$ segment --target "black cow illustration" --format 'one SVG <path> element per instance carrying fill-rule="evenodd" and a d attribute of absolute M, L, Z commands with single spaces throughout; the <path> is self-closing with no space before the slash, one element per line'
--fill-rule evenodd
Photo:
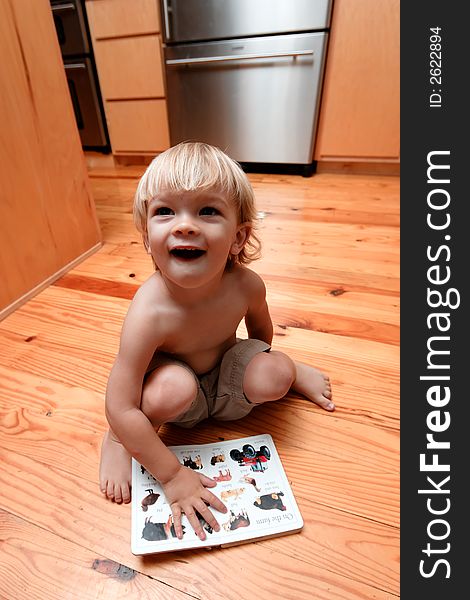
<path fill-rule="evenodd" d="M 265 510 L 278 509 L 282 511 L 286 511 L 286 506 L 284 506 L 282 501 L 280 497 L 284 495 L 282 491 L 275 493 L 262 495 L 255 500 L 254 505 L 261 509 Z"/>
<path fill-rule="evenodd" d="M 146 518 L 144 528 L 142 532 L 142 538 L 148 541 L 156 541 L 167 540 L 171 536 L 176 538 L 176 534 L 171 514 L 166 523 L 155 523 L 151 521 L 151 517 Z M 184 534 L 184 527 L 183 525 L 183 536 Z"/>
<path fill-rule="evenodd" d="M 223 523 L 222 527 L 227 531 L 232 531 L 237 529 L 241 527 L 247 527 L 251 524 L 248 516 L 245 510 L 243 510 L 237 515 L 232 511 L 230 511 L 230 517 L 227 522 Z"/>
<path fill-rule="evenodd" d="M 206 521 L 198 511 L 196 511 L 196 515 L 203 529 L 204 529 L 210 534 L 214 533 L 213 532 L 213 529 Z"/>

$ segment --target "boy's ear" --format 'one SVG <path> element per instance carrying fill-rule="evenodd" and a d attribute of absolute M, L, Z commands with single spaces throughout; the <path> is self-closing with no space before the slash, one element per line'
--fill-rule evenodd
<path fill-rule="evenodd" d="M 238 255 L 241 251 L 248 240 L 252 231 L 252 227 L 250 223 L 243 223 L 238 226 L 235 240 L 232 245 L 230 251 L 230 255 Z"/>

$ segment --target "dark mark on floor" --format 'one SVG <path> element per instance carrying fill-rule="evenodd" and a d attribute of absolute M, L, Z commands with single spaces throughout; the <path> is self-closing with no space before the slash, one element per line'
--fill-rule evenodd
<path fill-rule="evenodd" d="M 332 290 L 328 293 L 330 293 L 330 295 L 337 296 L 344 294 L 346 292 L 344 289 L 340 288 Z"/>
<path fill-rule="evenodd" d="M 111 560 L 107 559 L 95 559 L 92 564 L 92 568 L 98 572 L 123 581 L 128 581 L 133 579 L 136 575 L 136 571 L 131 568 Z"/>

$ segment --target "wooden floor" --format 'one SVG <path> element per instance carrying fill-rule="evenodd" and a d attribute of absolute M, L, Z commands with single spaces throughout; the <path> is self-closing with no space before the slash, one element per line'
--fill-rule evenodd
<path fill-rule="evenodd" d="M 101 437 L 106 427 L 103 404 L 106 381 L 117 347 L 121 323 L 136 288 L 152 273 L 152 265 L 132 224 L 131 201 L 142 167 L 110 169 L 98 163 L 89 170 L 104 239 L 102 249 L 0 323 L 0 444 L 2 463 L 0 474 L 0 597 L 8 600 L 101 599 L 237 600 L 254 599 L 391 599 L 399 596 L 399 179 L 395 177 L 320 174 L 308 179 L 296 176 L 250 175 L 263 216 L 261 231 L 265 256 L 252 267 L 265 278 L 275 331 L 274 346 L 296 359 L 316 365 L 331 375 L 337 409 L 332 415 L 296 396 L 258 409 L 245 419 L 230 423 L 207 422 L 187 432 L 168 427 L 163 435 L 167 444 L 192 443 L 270 433 L 275 441 L 306 524 L 301 533 L 230 548 L 137 557 L 130 553 L 130 506 L 118 506 L 104 500 L 98 489 L 98 467 Z"/>

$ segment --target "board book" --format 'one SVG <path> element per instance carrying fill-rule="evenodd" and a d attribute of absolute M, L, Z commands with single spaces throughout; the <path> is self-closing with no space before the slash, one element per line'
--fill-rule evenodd
<path fill-rule="evenodd" d="M 201 522 L 206 532 L 206 540 L 200 541 L 186 517 L 181 517 L 184 530 L 183 540 L 176 539 L 170 508 L 160 485 L 136 460 L 132 460 L 131 551 L 137 555 L 205 547 L 222 547 L 297 532 L 303 527 L 303 520 L 272 438 L 267 434 L 205 444 L 168 447 L 182 464 L 216 480 L 218 485 L 209 489 L 224 502 L 228 510 L 226 514 L 210 508 L 222 528 L 217 533 L 200 517 Z"/>

